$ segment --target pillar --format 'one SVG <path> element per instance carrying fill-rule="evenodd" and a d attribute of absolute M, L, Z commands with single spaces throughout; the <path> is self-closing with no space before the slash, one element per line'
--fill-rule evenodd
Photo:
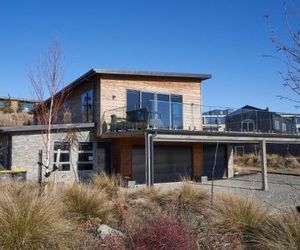
<path fill-rule="evenodd" d="M 145 173 L 146 183 L 147 187 L 150 187 L 154 185 L 154 153 L 153 138 L 153 134 L 151 133 L 145 132 Z"/>
<path fill-rule="evenodd" d="M 227 178 L 231 178 L 234 177 L 234 155 L 233 146 L 231 145 L 227 145 Z"/>
<path fill-rule="evenodd" d="M 261 156 L 262 176 L 262 190 L 267 191 L 268 189 L 267 171 L 267 167 L 266 148 L 266 141 L 264 140 L 262 140 L 261 145 Z"/>

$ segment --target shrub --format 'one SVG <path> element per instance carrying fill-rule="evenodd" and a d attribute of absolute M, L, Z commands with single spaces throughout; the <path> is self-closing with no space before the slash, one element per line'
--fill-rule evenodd
<path fill-rule="evenodd" d="M 110 202 L 108 201 L 107 194 L 95 187 L 90 184 L 80 184 L 76 183 L 62 190 L 62 200 L 65 206 L 66 213 L 70 216 L 82 220 L 86 221 L 92 218 L 100 218 L 102 222 L 107 222 L 111 219 L 112 213 L 112 207 Z"/>
<path fill-rule="evenodd" d="M 169 219 L 160 217 L 150 221 L 145 221 L 135 232 L 132 236 L 132 240 L 136 249 L 153 250 L 151 249 L 164 250 L 174 249 L 187 250 L 196 249 L 195 242 L 192 236 L 188 232 L 184 226 L 172 221 Z"/>
<path fill-rule="evenodd" d="M 30 187 L 24 184 L 13 183 L 8 185 L 5 187 L 1 186 L 0 203 L 0 249 L 64 249 L 68 248 L 73 240 L 72 235 L 72 228 L 69 222 L 63 217 L 61 212 L 62 210 L 60 205 L 50 197 L 40 196 L 37 189 L 31 186 Z"/>

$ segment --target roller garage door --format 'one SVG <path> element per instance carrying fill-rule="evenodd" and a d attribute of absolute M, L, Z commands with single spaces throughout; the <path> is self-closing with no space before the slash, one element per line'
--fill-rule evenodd
<path fill-rule="evenodd" d="M 213 173 L 213 168 L 216 149 L 216 144 L 204 144 L 203 147 L 203 174 L 204 176 L 208 176 L 208 179 L 212 179 Z M 225 177 L 226 177 L 227 173 L 226 162 L 226 145 L 219 145 L 218 148 L 217 159 L 214 174 L 214 179 L 221 179 Z"/>
<path fill-rule="evenodd" d="M 191 147 L 183 146 L 155 146 L 154 151 L 154 182 L 158 183 L 161 182 L 168 182 L 179 181 L 182 176 L 191 176 L 192 172 L 192 158 Z M 144 147 L 134 147 L 133 152 L 133 179 L 137 181 L 137 183 L 145 183 L 145 151 Z"/>

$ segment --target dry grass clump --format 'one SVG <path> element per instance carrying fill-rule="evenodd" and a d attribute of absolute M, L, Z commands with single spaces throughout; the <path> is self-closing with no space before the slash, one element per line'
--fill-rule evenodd
<path fill-rule="evenodd" d="M 69 248 L 73 240 L 72 237 L 72 229 L 71 225 L 61 214 L 62 209 L 59 203 L 51 198 L 39 195 L 38 191 L 31 186 L 17 183 L 11 183 L 6 186 L 1 186 L 0 203 L 0 249 L 64 249 Z"/>
<path fill-rule="evenodd" d="M 63 203 L 65 207 L 66 214 L 72 218 L 76 218 L 81 221 L 86 221 L 92 218 L 100 218 L 104 222 L 111 220 L 113 215 L 112 212 L 112 205 L 109 201 L 106 193 L 105 193 L 98 188 L 90 184 L 80 184 L 76 183 L 62 190 L 61 198 Z"/>
<path fill-rule="evenodd" d="M 17 126 L 28 125 L 33 124 L 33 115 L 25 112 L 15 113 L 3 113 L 1 110 L 0 112 L 0 126 Z"/>
<path fill-rule="evenodd" d="M 93 176 L 92 183 L 97 187 L 101 189 L 107 193 L 114 196 L 115 195 L 116 195 L 119 190 L 119 188 L 121 185 L 122 184 L 121 177 L 114 175 L 108 175 L 107 173 L 103 172 L 100 173 Z"/>
<path fill-rule="evenodd" d="M 269 168 L 273 169 L 300 168 L 300 161 L 294 156 L 289 156 L 285 157 L 275 154 L 268 154 L 267 157 L 267 164 Z M 245 154 L 242 156 L 237 156 L 234 161 L 236 166 L 247 167 L 261 167 L 261 160 L 259 155 L 251 154 Z"/>
<path fill-rule="evenodd" d="M 266 209 L 265 209 L 250 199 L 246 199 L 231 195 L 223 195 L 218 201 L 214 208 L 217 218 L 220 218 L 219 224 L 228 229 L 234 232 L 240 232 L 244 238 L 245 242 L 251 242 L 253 238 L 248 235 L 252 235 L 261 230 L 270 217 Z"/>
<path fill-rule="evenodd" d="M 266 221 L 263 227 L 255 234 L 251 235 L 254 247 L 258 249 L 274 249 L 278 250 L 285 249 L 297 250 L 300 249 L 300 215 L 293 211 L 287 211 L 287 213 L 282 213 L 278 214 Z"/>
<path fill-rule="evenodd" d="M 285 158 L 285 163 L 287 168 L 296 168 L 300 169 L 300 160 L 293 156 L 289 156 Z"/>
<path fill-rule="evenodd" d="M 272 155 L 267 155 L 267 165 L 268 167 L 276 169 L 277 168 L 285 168 L 285 158 L 281 156 L 274 154 L 270 154 Z"/>

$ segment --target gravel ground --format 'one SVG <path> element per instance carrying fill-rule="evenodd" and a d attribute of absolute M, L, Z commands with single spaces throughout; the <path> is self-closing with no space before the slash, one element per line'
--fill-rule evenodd
<path fill-rule="evenodd" d="M 237 194 L 243 197 L 248 198 L 253 198 L 264 205 L 271 209 L 279 210 L 283 210 L 290 207 L 294 209 L 295 207 L 300 205 L 300 176 L 285 175 L 275 174 L 268 174 L 269 190 L 267 191 L 261 191 L 262 184 L 262 180 L 260 173 L 243 176 L 241 176 L 229 179 L 217 180 L 214 181 L 214 190 L 215 194 L 229 193 L 233 194 Z M 161 189 L 167 189 L 169 190 L 180 186 L 182 183 L 167 183 L 163 184 L 154 184 Z M 206 183 L 199 184 L 201 183 L 194 184 L 201 188 L 211 191 L 211 180 Z"/>

